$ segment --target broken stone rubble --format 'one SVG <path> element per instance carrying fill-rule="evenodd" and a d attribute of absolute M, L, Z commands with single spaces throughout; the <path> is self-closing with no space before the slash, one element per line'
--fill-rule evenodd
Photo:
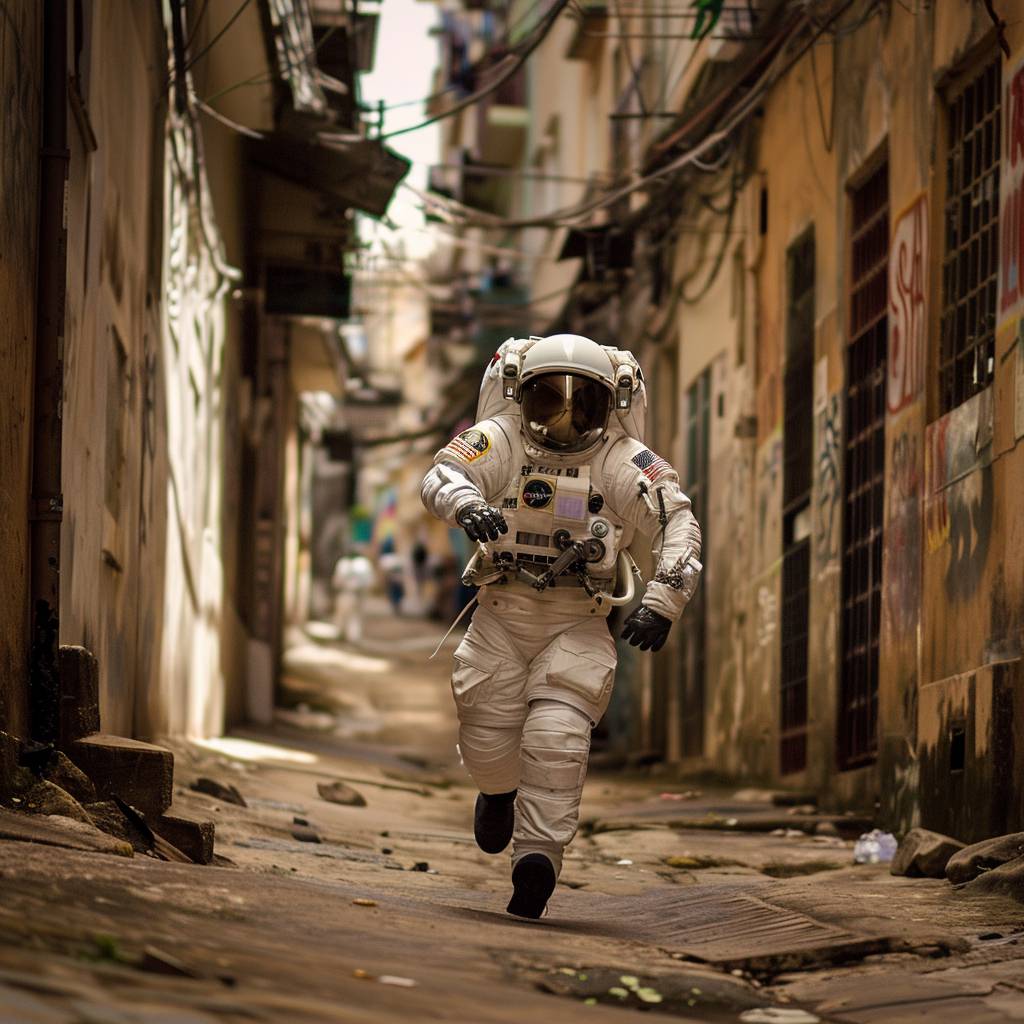
<path fill-rule="evenodd" d="M 946 866 L 952 856 L 964 848 L 964 844 L 953 838 L 919 827 L 910 830 L 901 841 L 890 867 L 891 874 L 897 876 L 937 878 L 945 878 Z"/>
<path fill-rule="evenodd" d="M 946 867 L 946 877 L 952 884 L 957 885 L 969 882 L 985 872 L 999 868 L 1024 856 L 1024 831 L 1005 835 L 984 840 L 961 849 L 950 859 Z"/>

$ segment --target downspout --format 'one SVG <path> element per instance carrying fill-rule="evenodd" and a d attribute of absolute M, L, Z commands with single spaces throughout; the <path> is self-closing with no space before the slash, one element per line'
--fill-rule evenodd
<path fill-rule="evenodd" d="M 68 17 L 67 0 L 46 0 L 43 10 L 43 55 L 42 134 L 36 301 L 37 310 L 33 397 L 32 455 L 32 493 L 29 524 L 31 621 L 29 683 L 29 733 L 35 740 L 48 743 L 56 741 L 59 697 L 58 646 L 60 575 L 60 533 L 62 516 L 61 465 L 64 340 L 67 252 L 67 193 L 69 158 L 67 143 L 67 111 L 68 77 L 67 43 Z"/>

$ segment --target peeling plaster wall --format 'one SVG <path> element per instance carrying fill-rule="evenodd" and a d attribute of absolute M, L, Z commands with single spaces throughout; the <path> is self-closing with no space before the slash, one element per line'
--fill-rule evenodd
<path fill-rule="evenodd" d="M 921 821 L 929 827 L 940 827 L 966 841 L 1024 828 L 1024 562 L 1024 513 L 1020 504 L 1024 488 L 1024 379 L 1021 352 L 1023 302 L 1020 289 L 1022 258 L 1021 206 L 1024 188 L 1024 29 L 1016 25 L 1007 32 L 1013 55 L 1003 62 L 999 277 L 994 383 L 971 399 L 925 427 L 924 530 L 918 740 Z M 948 47 L 954 56 L 967 47 Z"/>
<path fill-rule="evenodd" d="M 35 326 L 36 233 L 37 229 L 41 54 L 41 9 L 35 0 L 16 0 L 6 5 L 0 19 L 0 364 L 3 368 L 0 398 L 0 563 L 4 568 L 4 585 L 0 593 L 0 730 L 23 734 L 27 731 L 28 539 L 30 485 L 31 404 Z"/>
<path fill-rule="evenodd" d="M 101 713 L 104 731 L 148 737 L 169 733 L 199 735 L 217 734 L 241 711 L 243 634 L 234 605 L 225 601 L 225 537 L 234 535 L 238 515 L 224 512 L 225 445 L 235 445 L 238 433 L 231 390 L 237 387 L 237 349 L 225 360 L 230 313 L 225 277 L 211 250 L 221 249 L 211 198 L 193 160 L 195 141 L 187 125 L 167 126 L 165 36 L 158 6 L 121 1 L 87 6 L 87 62 L 82 84 L 85 107 L 97 146 L 92 152 L 84 126 L 70 117 L 69 256 L 64 455 L 65 524 L 62 539 L 62 643 L 82 643 L 96 654 L 100 665 Z M 237 149 L 218 150 L 224 175 L 238 167 Z M 234 225 L 242 195 L 220 209 Z"/>
<path fill-rule="evenodd" d="M 819 122 L 815 96 L 815 82 L 826 110 L 832 101 L 833 73 L 827 44 L 801 59 L 776 86 L 768 97 L 758 145 L 758 163 L 767 193 L 767 231 L 763 240 L 763 256 L 758 272 L 756 358 L 757 471 L 755 559 L 747 575 L 756 585 L 754 628 L 748 632 L 757 697 L 756 715 L 750 717 L 761 724 L 765 775 L 779 779 L 779 741 L 782 604 L 783 382 L 786 369 L 787 295 L 787 249 L 813 226 L 815 241 L 814 353 L 815 379 L 812 450 L 810 605 L 808 652 L 807 770 L 785 778 L 794 785 L 821 788 L 834 762 L 834 692 L 838 579 L 838 532 L 837 499 L 841 486 L 841 463 L 837 446 L 842 434 L 842 409 L 838 394 L 842 383 L 837 296 L 841 283 L 836 150 L 827 144 L 828 126 Z"/>
<path fill-rule="evenodd" d="M 779 780 L 778 742 L 781 600 L 782 381 L 785 368 L 787 246 L 813 223 L 816 241 L 815 369 L 807 772 L 781 781 L 817 790 L 833 802 L 869 806 L 878 799 L 885 824 L 900 831 L 920 822 L 968 839 L 1024 825 L 1024 696 L 1020 661 L 1024 638 L 1024 454 L 1024 247 L 1024 27 L 1007 30 L 1014 57 L 1004 62 L 1003 265 L 994 385 L 941 419 L 934 412 L 941 258 L 944 112 L 940 89 L 968 60 L 998 52 L 982 5 L 950 2 L 911 12 L 897 4 L 836 41 L 824 39 L 777 84 L 766 101 L 758 139 L 758 164 L 767 196 L 767 233 L 758 241 L 756 204 L 742 200 L 735 233 L 742 239 L 755 294 L 747 368 L 723 342 L 733 324 L 715 289 L 680 317 L 680 396 L 703 368 L 714 365 L 715 395 L 725 395 L 727 414 L 715 441 L 708 483 L 712 523 L 729 522 L 728 545 L 712 540 L 706 557 L 709 618 L 705 767 L 730 775 Z M 847 367 L 850 190 L 884 159 L 889 164 L 889 342 L 885 386 L 885 480 L 877 760 L 855 771 L 838 771 L 837 752 Z M 684 238 L 681 265 L 693 262 L 695 243 Z M 959 746 L 963 736 L 965 764 L 952 768 Z"/>

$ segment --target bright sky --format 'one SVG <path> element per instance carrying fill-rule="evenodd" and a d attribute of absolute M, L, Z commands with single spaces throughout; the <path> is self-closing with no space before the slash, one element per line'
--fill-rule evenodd
<path fill-rule="evenodd" d="M 439 21 L 439 8 L 428 0 L 382 0 L 374 70 L 360 78 L 361 98 L 367 106 L 383 100 L 387 105 L 422 99 L 432 92 L 432 76 L 439 59 L 438 39 L 428 33 Z M 390 147 L 414 162 L 406 180 L 418 188 L 425 189 L 429 164 L 438 162 L 439 131 L 435 125 L 387 141 Z M 431 235 L 421 230 L 424 220 L 414 195 L 399 187 L 388 211 L 388 217 L 403 227 L 407 254 L 415 256 L 426 255 L 432 246 Z M 422 102 L 386 113 L 385 132 L 420 123 L 426 116 Z M 369 224 L 363 229 L 366 235 L 373 233 L 375 226 Z M 388 238 L 391 233 L 379 228 Z"/>

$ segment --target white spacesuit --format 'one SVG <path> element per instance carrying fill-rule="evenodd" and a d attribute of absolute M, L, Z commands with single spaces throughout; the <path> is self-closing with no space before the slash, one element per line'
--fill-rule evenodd
<path fill-rule="evenodd" d="M 477 842 L 486 852 L 499 853 L 513 839 L 513 893 L 508 912 L 533 919 L 542 915 L 561 866 L 562 850 L 575 834 L 592 729 L 609 706 L 617 653 L 605 619 L 612 608 L 632 598 L 634 568 L 625 551 L 636 529 L 653 538 L 658 567 L 640 606 L 627 618 L 622 635 L 639 648 L 658 650 L 696 588 L 700 569 L 700 531 L 674 469 L 641 441 L 646 395 L 642 375 L 632 355 L 571 334 L 546 338 L 506 341 L 484 375 L 477 424 L 441 448 L 421 486 L 425 508 L 450 524 L 462 526 L 479 547 L 464 578 L 481 587 L 471 625 L 455 653 L 452 687 L 460 724 L 459 743 L 462 759 L 480 790 L 474 819 Z"/>

